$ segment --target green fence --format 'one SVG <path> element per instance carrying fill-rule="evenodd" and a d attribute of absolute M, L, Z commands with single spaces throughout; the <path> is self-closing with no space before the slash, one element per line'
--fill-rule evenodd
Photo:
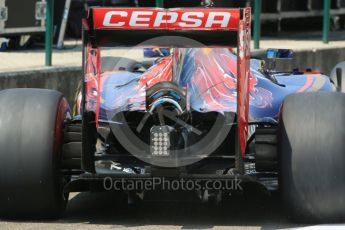
<path fill-rule="evenodd" d="M 52 45 L 53 23 L 53 15 L 54 9 L 53 11 L 54 0 L 46 0 L 46 32 L 45 51 L 46 55 L 45 62 L 46 66 L 52 66 Z M 253 8 L 253 16 L 254 20 L 253 25 L 253 31 L 254 49 L 260 49 L 261 25 L 261 12 L 262 0 L 251 0 Z M 330 20 L 330 16 L 331 0 L 323 0 L 323 37 L 322 39 L 324 43 L 328 43 L 329 41 Z M 156 0 L 156 7 L 164 7 L 164 0 Z"/>
<path fill-rule="evenodd" d="M 265 13 L 265 19 L 269 20 L 273 20 L 275 19 L 280 20 L 283 18 L 288 18 L 301 17 L 301 15 L 306 17 L 311 16 L 309 17 L 316 16 L 323 16 L 323 34 L 322 39 L 324 43 L 329 43 L 330 20 L 331 12 L 331 0 L 323 0 L 323 10 L 315 10 L 311 9 L 310 12 L 304 14 L 304 12 L 300 11 L 290 11 L 282 13 L 281 12 L 273 13 Z M 261 24 L 263 18 L 261 16 L 262 0 L 252 0 L 253 12 L 254 23 L 253 30 L 254 48 L 259 50 L 260 46 Z M 332 14 L 337 15 L 344 14 L 345 11 L 342 9 L 337 10 L 332 10 Z M 311 0 L 309 0 L 309 6 L 306 6 L 306 8 L 311 8 L 313 4 Z M 279 8 L 283 7 L 282 6 L 278 2 Z M 280 2 L 284 0 L 278 0 Z"/>
<path fill-rule="evenodd" d="M 46 24 L 45 43 L 45 65 L 48 66 L 52 66 L 52 52 L 53 34 L 53 20 L 54 14 L 53 16 L 54 8 L 54 0 L 46 0 Z"/>

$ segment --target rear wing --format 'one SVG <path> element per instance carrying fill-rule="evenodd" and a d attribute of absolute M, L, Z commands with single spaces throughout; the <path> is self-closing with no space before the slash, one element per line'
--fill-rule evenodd
<path fill-rule="evenodd" d="M 203 47 L 237 47 L 238 65 L 237 77 L 238 91 L 237 103 L 238 127 L 238 150 L 242 155 L 245 153 L 248 130 L 249 92 L 250 58 L 251 23 L 251 8 L 230 9 L 222 8 L 191 8 L 171 9 L 149 8 L 102 8 L 96 7 L 89 10 L 87 18 L 83 20 L 84 68 L 84 104 L 83 108 L 85 116 L 91 112 L 95 112 L 95 116 L 90 118 L 89 121 L 98 124 L 98 116 L 100 105 L 100 51 L 99 47 L 104 46 L 131 47 L 151 47 L 149 46 L 162 47 L 194 48 Z M 92 79 L 97 79 L 96 89 L 89 86 Z M 180 37 L 185 39 L 174 39 Z M 96 102 L 94 96 L 97 95 Z"/>
<path fill-rule="evenodd" d="M 100 46 L 115 46 L 130 47 L 137 46 L 145 42 L 145 46 L 150 45 L 154 46 L 191 47 L 196 46 L 186 43 L 176 43 L 173 39 L 169 39 L 170 36 L 177 36 L 191 39 L 205 46 L 212 47 L 237 47 L 239 23 L 243 17 L 245 9 L 218 9 L 202 8 L 180 9 L 136 8 L 91 8 L 86 22 L 85 35 L 93 44 Z M 159 37 L 163 38 L 155 40 Z M 151 45 L 150 40 L 153 42 Z"/>

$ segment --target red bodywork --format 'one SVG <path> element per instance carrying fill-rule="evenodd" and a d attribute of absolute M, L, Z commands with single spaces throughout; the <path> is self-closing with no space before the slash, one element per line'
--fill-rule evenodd
<path fill-rule="evenodd" d="M 245 153 L 248 131 L 248 126 L 249 104 L 249 95 L 250 91 L 249 87 L 250 73 L 250 50 L 251 32 L 250 34 L 251 22 L 250 9 L 245 9 L 244 14 L 245 14 L 244 19 L 239 22 L 239 36 L 238 43 L 239 41 L 238 50 L 238 61 L 237 92 L 238 90 L 237 102 L 238 110 L 237 108 L 238 122 L 238 127 L 240 146 L 243 157 Z"/>
<path fill-rule="evenodd" d="M 117 9 L 101 8 L 94 11 L 94 29 L 143 29 L 178 30 L 218 30 L 216 29 L 225 30 L 238 30 L 238 24 L 240 16 L 240 9 L 167 9 L 139 9 L 127 8 Z"/>

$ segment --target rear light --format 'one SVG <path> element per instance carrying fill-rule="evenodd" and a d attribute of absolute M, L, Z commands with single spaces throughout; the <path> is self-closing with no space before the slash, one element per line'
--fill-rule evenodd
<path fill-rule="evenodd" d="M 168 126 L 153 126 L 151 129 L 151 148 L 150 146 L 151 151 L 151 155 L 157 157 L 161 156 L 163 157 L 170 156 L 171 136 L 171 132 L 172 128 Z"/>

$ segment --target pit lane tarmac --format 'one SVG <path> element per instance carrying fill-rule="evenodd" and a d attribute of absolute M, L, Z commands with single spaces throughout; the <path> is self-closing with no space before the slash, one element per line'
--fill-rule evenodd
<path fill-rule="evenodd" d="M 123 228 L 140 229 L 230 229 L 285 229 L 298 228 L 307 226 L 292 224 L 290 223 L 277 194 L 270 196 L 263 194 L 255 193 L 244 196 L 231 196 L 218 205 L 211 203 L 190 202 L 178 200 L 160 201 L 155 201 L 151 200 L 137 203 L 133 205 L 129 205 L 121 198 L 119 194 L 107 192 L 108 193 L 77 193 L 71 194 L 70 200 L 65 215 L 62 219 L 55 221 L 34 221 L 12 220 L 0 220 L 0 229 L 111 229 Z M 335 229 L 345 229 L 345 225 L 331 225 Z M 330 229 L 330 225 L 323 225 L 316 228 Z M 313 227 L 307 227 L 307 229 L 313 229 Z"/>

